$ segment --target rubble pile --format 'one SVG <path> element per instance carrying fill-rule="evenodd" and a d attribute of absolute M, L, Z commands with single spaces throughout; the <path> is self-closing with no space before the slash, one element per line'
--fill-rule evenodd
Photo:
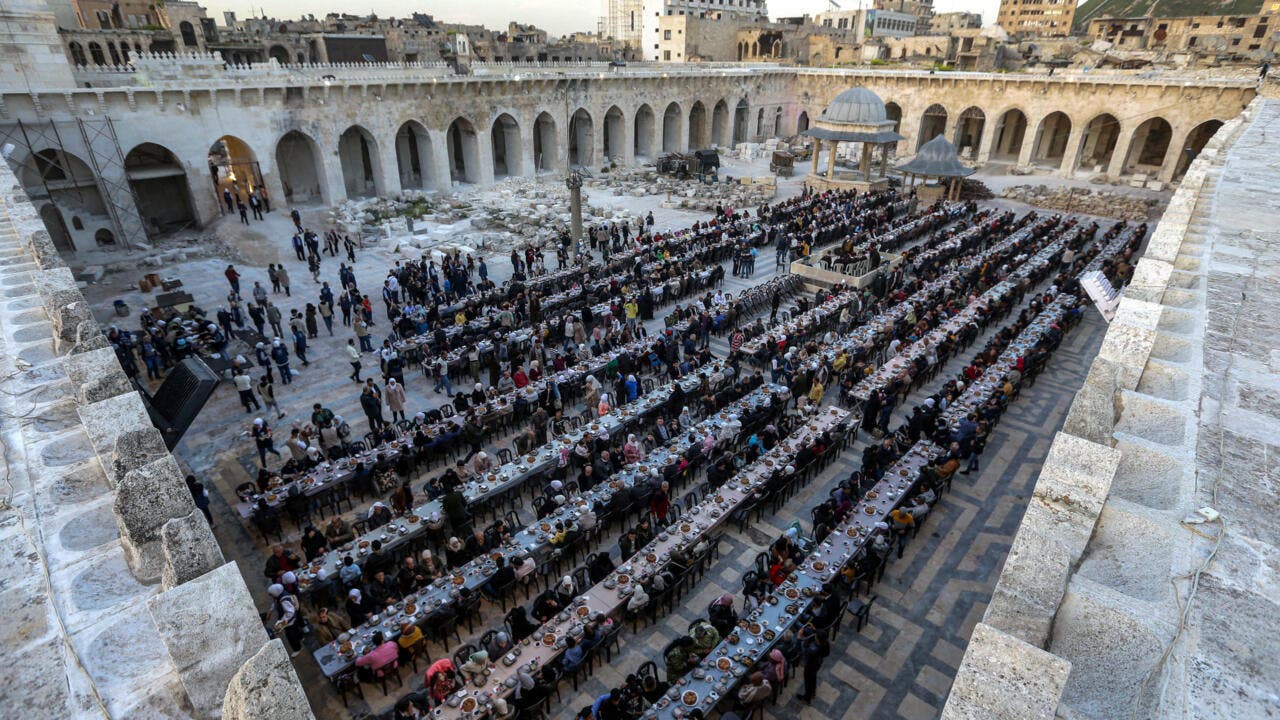
<path fill-rule="evenodd" d="M 1159 203 L 1158 199 L 1132 194 L 1125 194 L 1085 188 L 1050 188 L 1044 184 L 1011 186 L 1002 190 L 1001 197 L 1056 211 L 1078 213 L 1135 221 L 1145 221 L 1149 219 L 1154 208 Z"/>
<path fill-rule="evenodd" d="M 753 208 L 772 200 L 776 192 L 772 177 L 766 178 L 767 182 L 756 183 L 751 179 L 727 178 L 722 173 L 720 182 L 703 183 L 696 179 L 679 179 L 674 176 L 661 174 L 654 168 L 627 168 L 601 174 L 586 181 L 583 186 L 622 196 L 667 196 L 662 207 L 698 210 L 713 210 L 718 204 L 730 207 Z"/>

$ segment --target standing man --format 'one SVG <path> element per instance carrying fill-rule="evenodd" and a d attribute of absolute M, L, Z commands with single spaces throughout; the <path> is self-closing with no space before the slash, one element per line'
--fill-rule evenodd
<path fill-rule="evenodd" d="M 260 221 L 264 219 L 262 214 L 261 203 L 257 190 L 255 190 L 249 194 L 249 205 L 252 210 L 255 219 Z"/>
<path fill-rule="evenodd" d="M 360 373 L 362 368 L 361 359 L 361 353 L 355 344 L 355 340 L 349 339 L 346 350 L 353 370 L 349 378 L 358 383 L 361 382 Z"/>
<path fill-rule="evenodd" d="M 237 372 L 234 377 L 234 381 L 242 403 L 247 414 L 260 409 L 260 405 L 252 390 L 252 382 L 250 377 L 247 372 Z"/>
<path fill-rule="evenodd" d="M 803 691 L 796 696 L 803 702 L 810 703 L 814 697 L 816 690 L 817 675 L 823 662 L 830 652 L 828 640 L 825 632 L 818 630 L 810 623 L 801 629 L 800 638 L 802 645 L 802 655 L 804 686 Z"/>
<path fill-rule="evenodd" d="M 229 264 L 224 273 L 228 281 L 233 292 L 238 296 L 240 292 L 240 275 L 233 265 Z"/>
<path fill-rule="evenodd" d="M 282 384 L 287 385 L 292 383 L 292 374 L 289 364 L 289 354 L 281 339 L 277 337 L 273 342 L 273 346 L 270 354 L 276 364 L 281 376 Z"/>
<path fill-rule="evenodd" d="M 302 230 L 302 226 L 301 219 L 299 211 L 295 208 L 296 209 L 291 209 L 290 216 L 299 234 Z"/>
<path fill-rule="evenodd" d="M 266 316 L 275 336 L 278 338 L 284 335 L 281 324 L 282 316 L 279 308 L 269 301 L 266 304 Z"/>

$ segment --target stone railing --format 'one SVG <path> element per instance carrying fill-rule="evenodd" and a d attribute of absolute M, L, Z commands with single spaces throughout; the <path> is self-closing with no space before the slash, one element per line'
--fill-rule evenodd
<path fill-rule="evenodd" d="M 1076 602 L 1067 621 L 1062 617 L 1075 575 L 1100 524 L 1113 485 L 1181 484 L 1195 455 L 1194 438 L 1186 430 L 1197 398 L 1187 398 L 1188 374 L 1177 366 L 1191 357 L 1194 340 L 1186 335 L 1196 304 L 1205 300 L 1186 285 L 1183 245 L 1209 173 L 1252 119 L 1258 99 L 1243 114 L 1222 126 L 1191 165 L 1149 241 L 1083 385 L 1074 398 L 1061 432 L 1056 434 L 982 621 L 976 626 L 942 714 L 943 720 L 994 719 L 1042 720 L 1076 715 L 1061 705 L 1073 664 L 1052 651 L 1066 623 L 1093 625 L 1092 641 L 1134 647 L 1147 644 L 1146 627 L 1120 624 L 1113 615 L 1083 618 L 1089 611 Z M 1128 708 L 1111 707 L 1111 716 L 1129 716 Z M 1075 648 L 1090 658 L 1099 648 Z M 1135 514 L 1126 524 L 1139 522 Z"/>
<path fill-rule="evenodd" d="M 104 486 L 131 577 L 118 582 L 160 586 L 144 600 L 154 634 L 162 642 L 195 716 L 297 720 L 312 717 L 306 698 L 280 641 L 268 639 L 246 584 L 233 562 L 227 562 L 202 513 L 196 508 L 180 466 L 153 425 L 142 399 L 126 376 L 67 265 L 58 254 L 42 221 L 6 164 L 0 163 L 0 224 L 7 220 L 34 269 L 29 273 L 39 301 L 35 313 L 43 312 L 50 324 L 43 335 L 38 324 L 20 329 L 23 347 L 6 347 L 4 355 L 30 357 L 24 372 L 33 373 L 49 391 L 36 399 L 28 413 L 37 417 L 57 410 L 69 423 L 55 432 L 35 423 L 23 424 L 13 431 L 22 434 L 24 448 L 47 447 L 50 442 L 73 448 L 86 437 L 89 466 Z M 26 466 L 34 487 L 57 480 L 66 470 L 34 459 L 5 458 Z M 110 704 L 113 687 L 98 689 Z M 74 599 L 64 597 L 58 604 L 75 605 Z M 95 479 L 82 477 L 75 482 L 88 485 Z M 271 697 L 263 697 L 262 687 L 272 688 Z M 56 389 L 69 386 L 70 398 Z M 154 683 L 166 683 L 165 676 L 156 676 Z"/>
<path fill-rule="evenodd" d="M 788 68 L 799 75 L 835 75 L 845 77 L 872 76 L 877 78 L 892 77 L 935 80 L 940 82 L 968 80 L 991 81 L 1017 83 L 1044 83 L 1081 82 L 1095 84 L 1183 85 L 1221 87 L 1255 87 L 1256 80 L 1233 78 L 1216 78 L 1174 71 L 1156 74 L 1133 71 L 1099 72 L 1069 71 L 1065 73 L 1057 72 L 1051 77 L 1046 73 L 996 73 L 969 71 L 889 70 L 874 68 L 849 67 L 839 68 L 811 68 L 796 66 Z"/>

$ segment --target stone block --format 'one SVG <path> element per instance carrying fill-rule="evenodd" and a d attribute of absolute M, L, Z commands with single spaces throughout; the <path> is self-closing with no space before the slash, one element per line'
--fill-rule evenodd
<path fill-rule="evenodd" d="M 78 302 L 84 302 L 84 298 L 70 269 L 64 266 L 32 272 L 32 278 L 36 285 L 43 305 L 49 317 L 53 320 L 62 307 Z"/>
<path fill-rule="evenodd" d="M 38 266 L 44 270 L 51 270 L 67 266 L 55 247 L 49 234 L 46 230 L 39 230 L 28 236 L 28 247 Z"/>
<path fill-rule="evenodd" d="M 127 431 L 153 428 L 148 413 L 140 395 L 135 392 L 122 394 L 93 403 L 78 406 L 77 410 L 80 420 L 89 436 L 96 452 L 103 461 L 103 468 L 108 467 L 110 454 L 115 446 L 118 437 Z"/>
<path fill-rule="evenodd" d="M 170 589 L 148 600 L 148 609 L 191 701 L 195 717 L 216 717 L 222 708 L 229 683 L 245 662 L 260 650 L 268 638 L 243 578 L 233 563 L 228 563 L 202 576 Z"/>
<path fill-rule="evenodd" d="M 127 430 L 115 436 L 114 444 L 110 453 L 110 462 L 103 465 L 108 483 L 114 488 L 120 485 L 128 472 L 170 455 L 169 451 L 160 432 L 153 427 L 145 427 L 134 430 Z"/>
<path fill-rule="evenodd" d="M 231 679 L 222 706 L 222 720 L 311 720 L 314 716 L 281 640 L 273 638 L 259 652 L 249 659 Z"/>
<path fill-rule="evenodd" d="M 101 334 L 88 303 L 81 296 L 80 300 L 61 306 L 50 314 L 54 337 L 55 352 L 62 355 L 75 347 L 82 337 L 90 338 L 95 334 Z"/>
<path fill-rule="evenodd" d="M 181 470 L 171 455 L 129 471 L 117 488 L 114 509 L 120 530 L 122 544 L 132 570 L 143 582 L 157 580 L 161 577 L 164 559 L 161 541 L 162 528 L 169 519 L 185 517 L 195 511 L 194 502 L 186 485 Z"/>
<path fill-rule="evenodd" d="M 1068 548 L 1055 533 L 1054 524 L 1047 514 L 1027 512 L 1018 530 L 982 621 L 1036 647 L 1042 647 L 1047 643 L 1052 627 L 1052 622 L 1067 586 L 1073 564 L 1083 548 Z"/>
<path fill-rule="evenodd" d="M 181 518 L 171 519 L 163 524 L 161 544 L 164 557 L 162 580 L 164 587 L 171 588 L 194 579 L 224 564 L 225 559 L 204 515 L 197 510 Z"/>
<path fill-rule="evenodd" d="M 1098 358 L 1110 361 L 1114 370 L 1114 384 L 1116 388 L 1131 390 L 1136 388 L 1156 337 L 1156 331 L 1119 322 L 1117 317 L 1108 328 L 1098 354 Z"/>
<path fill-rule="evenodd" d="M 1165 400 L 1176 401 L 1186 400 L 1190 386 L 1190 379 L 1187 373 L 1177 367 L 1155 360 L 1149 360 L 1135 389 L 1139 392 L 1145 394 Z"/>
<path fill-rule="evenodd" d="M 1182 409 L 1147 396 L 1122 390 L 1120 401 L 1122 409 L 1116 422 L 1115 431 L 1167 446 L 1180 446 L 1187 436 L 1187 420 Z"/>
<path fill-rule="evenodd" d="M 1088 542 L 1107 496 L 1122 454 L 1109 445 L 1101 445 L 1064 433 L 1059 433 L 1050 449 L 1035 487 L 1027 515 L 1043 512 L 1045 525 L 1036 525 L 1036 530 L 1065 544 L 1066 551 L 1077 558 Z"/>
<path fill-rule="evenodd" d="M 1115 389 L 1088 383 L 1076 394 L 1063 425 L 1063 432 L 1097 443 L 1110 444 L 1114 430 L 1115 416 Z M 1099 363 L 1095 362 L 1090 374 L 1092 376 Z"/>
<path fill-rule="evenodd" d="M 1019 640 L 983 623 L 979 623 L 975 628 L 941 716 L 943 720 L 1052 720 L 1072 669 L 1069 662 Z"/>
<path fill-rule="evenodd" d="M 113 350 L 109 348 L 105 348 L 71 355 L 63 358 L 63 366 L 68 376 L 77 388 L 77 394 L 82 403 L 88 404 L 133 391 L 132 386 L 120 365 Z"/>

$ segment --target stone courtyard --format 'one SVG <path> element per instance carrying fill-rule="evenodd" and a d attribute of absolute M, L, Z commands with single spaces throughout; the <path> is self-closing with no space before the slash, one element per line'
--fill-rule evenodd
<path fill-rule="evenodd" d="M 1275 175 L 1280 101 L 1253 98 L 1245 83 L 1195 90 L 1139 79 L 1058 88 L 1090 102 L 1089 109 L 1055 112 L 1042 83 L 982 76 L 936 79 L 870 73 L 768 72 L 738 81 L 726 72 L 699 86 L 656 77 L 598 82 L 565 90 L 548 77 L 525 79 L 535 90 L 571 94 L 591 110 L 542 112 L 538 100 L 476 95 L 459 111 L 509 133 L 473 130 L 453 158 L 457 119 L 442 110 L 421 123 L 389 110 L 369 119 L 308 106 L 327 152 L 315 151 L 305 198 L 296 156 L 256 107 L 299 100 L 236 90 L 233 113 L 256 145 L 275 204 L 263 220 L 243 225 L 205 193 L 189 192 L 191 227 L 144 246 L 71 252 L 52 238 L 17 177 L 0 168 L 1 409 L 6 479 L 0 511 L 0 541 L 12 559 L 0 579 L 0 606 L 12 619 L 0 655 L 20 670 L 0 682 L 0 700 L 48 717 L 390 718 L 397 699 L 423 688 L 423 670 L 399 669 L 388 693 L 377 683 L 360 683 L 362 697 L 338 695 L 313 655 L 319 644 L 308 636 L 300 654 L 265 633 L 274 606 L 263 568 L 275 544 L 238 511 L 237 488 L 258 476 L 251 421 L 230 382 L 222 382 L 170 454 L 99 329 L 132 328 L 159 292 L 138 287 L 147 271 L 176 280 L 210 316 L 227 301 L 226 266 L 270 289 L 266 266 L 280 262 L 293 277 L 289 293 L 269 293 L 284 313 L 318 301 L 319 286 L 290 247 L 292 207 L 307 227 L 351 233 L 359 240 L 353 272 L 384 320 L 376 293 L 393 265 L 458 250 L 483 258 L 496 284 L 512 279 L 511 250 L 552 243 L 569 221 L 563 170 L 591 163 L 583 205 L 586 225 L 654 217 L 659 232 L 706 222 L 717 203 L 739 210 L 801 197 L 807 177 L 773 177 L 760 145 L 735 142 L 738 117 L 695 99 L 707 91 L 732 98 L 750 83 L 783 130 L 800 132 L 836 90 L 860 82 L 893 98 L 904 159 L 925 135 L 979 138 L 980 178 L 997 189 L 982 209 L 1068 213 L 1084 222 L 1153 219 L 1134 277 L 1110 324 L 1091 307 L 993 430 L 979 470 L 956 477 L 900 558 L 890 558 L 864 628 L 845 618 L 809 703 L 797 699 L 799 673 L 761 710 L 762 717 L 952 719 L 1264 718 L 1277 715 L 1276 558 L 1277 349 L 1265 322 L 1276 314 L 1277 204 L 1268 182 Z M 856 470 L 872 438 L 862 432 L 800 490 L 741 529 L 729 522 L 716 560 L 672 611 L 634 632 L 626 626 L 611 657 L 576 685 L 561 682 L 545 717 L 566 719 L 654 660 L 724 593 L 741 595 L 743 576 L 790 526 L 814 532 L 810 510 Z M 358 439 L 368 429 L 344 349 L 353 332 L 335 321 L 332 335 L 322 325 L 293 384 L 275 384 L 283 416 L 268 416 L 280 437 L 309 422 L 314 402 L 348 419 Z M 647 162 L 661 149 L 688 150 L 716 138 L 741 152 L 722 152 L 721 184 L 659 178 Z M 1186 93 L 1172 124 L 1151 111 L 1125 118 L 1115 151 L 1097 150 L 1093 121 L 1139 94 L 1155 107 Z M 894 411 L 891 425 L 907 422 L 910 408 L 960 373 L 1005 321 L 994 323 Z M 188 187 L 207 180 L 190 160 L 206 152 L 205 130 L 225 132 L 206 115 L 189 119 L 199 135 L 172 139 Z M 501 624 L 506 606 L 487 601 L 456 642 L 428 644 L 429 664 Z M 788 273 L 764 245 L 749 279 L 726 273 L 721 289 L 736 296 Z M 448 402 L 418 367 L 405 370 L 408 415 Z M 100 107 L 164 108 L 168 88 L 126 99 L 116 90 L 99 96 Z M 211 499 L 208 525 L 181 484 L 188 473 L 203 482 Z M 379 86 L 375 102 L 408 108 L 421 88 Z M 368 85 L 333 90 L 307 89 L 309 100 L 370 98 Z M 367 177 L 353 178 L 350 147 L 374 148 Z M 1147 142 L 1157 119 L 1172 129 L 1154 163 Z M 658 101 L 674 87 L 681 92 L 669 132 Z M 512 446 L 516 433 L 504 430 L 483 442 L 490 456 Z M 593 550 L 617 554 L 621 527 L 609 527 Z M 643 323 L 651 337 L 661 335 L 673 302 Z M 768 302 L 754 306 L 737 324 L 770 323 Z M 539 488 L 526 488 L 516 503 L 526 524 Z M 324 256 L 319 277 L 335 285 L 340 258 Z M 401 124 L 420 139 L 409 173 Z M 343 128 L 358 120 L 373 128 L 352 147 Z M 729 336 L 720 332 L 708 344 L 715 358 L 730 355 Z M 781 303 L 784 317 L 816 288 L 806 285 Z M 297 550 L 302 529 L 285 520 L 282 543 Z M 80 96 L 68 92 L 55 112 L 77 113 Z M 253 347 L 236 339 L 227 353 L 252 359 Z M 366 356 L 364 374 L 381 380 L 376 361 Z M 4 117 L 31 100 L 5 100 Z M 821 411 L 841 405 L 833 387 Z M 414 488 L 443 469 L 414 474 Z M 368 511 L 372 498 L 343 514 Z"/>

